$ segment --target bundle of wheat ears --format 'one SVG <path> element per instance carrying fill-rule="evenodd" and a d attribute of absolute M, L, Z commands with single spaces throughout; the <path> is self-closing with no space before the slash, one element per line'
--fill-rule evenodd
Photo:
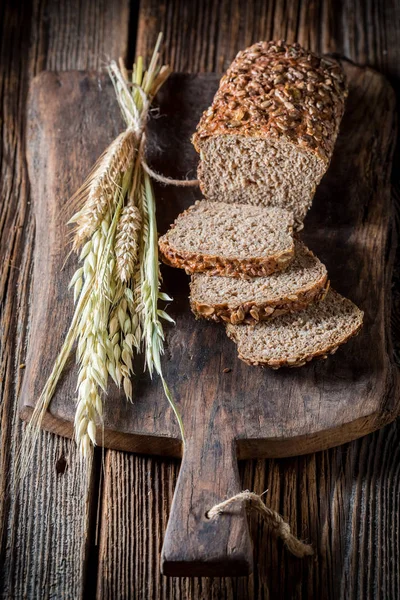
<path fill-rule="evenodd" d="M 135 353 L 144 352 L 146 367 L 151 377 L 155 371 L 161 378 L 165 393 L 176 415 L 183 435 L 182 422 L 162 373 L 161 361 L 164 339 L 162 320 L 173 321 L 159 306 L 159 301 L 170 302 L 171 298 L 160 290 L 160 279 L 157 238 L 156 205 L 150 176 L 168 183 L 172 182 L 150 170 L 144 159 L 145 128 L 152 100 L 171 72 L 168 66 L 159 66 L 160 33 L 148 70 L 144 70 L 142 58 L 138 58 L 131 73 L 126 70 L 121 60 L 119 66 L 113 61 L 108 68 L 127 129 L 116 138 L 98 160 L 88 178 L 71 200 L 76 214 L 69 220 L 73 227 L 73 250 L 79 253 L 80 266 L 71 280 L 76 306 L 71 325 L 28 427 L 31 451 L 41 421 L 48 407 L 68 357 L 76 343 L 78 364 L 77 401 L 75 421 L 76 440 L 83 456 L 87 456 L 92 445 L 96 444 L 96 427 L 102 423 L 103 401 L 106 397 L 109 377 L 123 390 L 128 400 L 132 400 L 132 387 L 133 361 Z"/>

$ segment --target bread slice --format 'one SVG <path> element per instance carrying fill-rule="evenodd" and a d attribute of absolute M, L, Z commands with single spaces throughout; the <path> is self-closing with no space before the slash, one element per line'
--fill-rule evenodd
<path fill-rule="evenodd" d="M 336 351 L 338 347 L 346 342 L 360 330 L 363 320 L 363 313 L 350 301 L 331 289 L 323 302 L 316 304 L 311 304 L 302 312 L 288 314 L 270 319 L 254 326 L 228 324 L 226 328 L 228 336 L 237 343 L 239 358 L 250 365 L 259 365 L 271 367 L 275 369 L 285 366 L 293 367 L 305 365 L 309 361 L 317 357 L 325 358 Z"/>
<path fill-rule="evenodd" d="M 296 228 L 300 228 L 318 184 L 329 165 L 343 112 L 347 92 L 344 73 L 340 64 L 329 57 L 319 57 L 298 45 L 272 41 L 256 43 L 238 54 L 223 78 L 210 108 L 204 112 L 192 139 L 196 150 L 201 154 L 198 175 L 202 192 L 207 199 L 227 202 L 277 206 L 294 211 Z"/>
<path fill-rule="evenodd" d="M 175 267 L 182 268 L 188 273 L 202 272 L 211 275 L 238 277 L 243 276 L 264 276 L 285 268 L 294 257 L 293 216 L 287 211 L 275 207 L 268 208 L 230 204 L 202 200 L 197 202 L 179 216 L 168 232 L 159 239 L 159 246 L 162 258 L 165 263 Z"/>
<path fill-rule="evenodd" d="M 203 274 L 197 274 L 192 276 L 190 287 L 191 292 L 190 299 L 192 310 L 196 316 L 216 321 L 224 321 L 236 324 L 242 322 L 252 323 L 289 312 L 300 311 L 312 302 L 316 302 L 322 299 L 328 290 L 328 277 L 326 268 L 310 250 L 300 241 L 295 241 L 295 257 L 285 271 L 272 274 L 266 277 L 259 277 L 247 279 L 241 279 L 229 277 L 210 277 Z"/>

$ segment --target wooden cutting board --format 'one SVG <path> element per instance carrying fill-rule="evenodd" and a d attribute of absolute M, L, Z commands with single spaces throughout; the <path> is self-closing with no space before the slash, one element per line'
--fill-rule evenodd
<path fill-rule="evenodd" d="M 252 570 L 252 553 L 244 510 L 240 506 L 212 521 L 204 516 L 210 507 L 240 490 L 237 459 L 296 455 L 321 450 L 367 434 L 394 419 L 399 412 L 398 375 L 393 365 L 389 325 L 392 254 L 390 185 L 389 180 L 395 129 L 394 94 L 386 80 L 374 71 L 345 62 L 351 91 L 331 167 L 321 183 L 305 227 L 304 240 L 327 265 L 333 287 L 356 302 L 365 312 L 365 326 L 360 335 L 326 361 L 311 363 L 300 369 L 272 371 L 247 366 L 237 358 L 235 345 L 227 338 L 221 325 L 194 320 L 188 305 L 188 277 L 181 271 L 163 268 L 165 290 L 175 298 L 169 309 L 177 324 L 168 328 L 163 369 L 184 421 L 186 437 L 184 454 L 177 424 L 157 379 L 151 382 L 139 367 L 134 383 L 134 404 L 127 403 L 112 384 L 106 401 L 104 443 L 108 448 L 173 456 L 184 456 L 163 548 L 162 569 L 167 575 L 244 575 Z M 36 225 L 36 236 L 30 335 L 21 400 L 21 417 L 28 420 L 69 325 L 74 304 L 66 287 L 77 265 L 74 257 L 61 269 L 68 250 L 66 199 L 79 187 L 93 162 L 123 127 L 111 84 L 104 75 L 84 72 L 43 73 L 33 82 L 30 94 L 27 153 Z M 189 141 L 202 110 L 209 105 L 218 84 L 218 75 L 174 75 L 159 94 L 159 109 L 150 123 L 149 161 L 157 171 L 176 178 L 195 177 L 197 157 Z M 76 368 L 72 356 L 44 422 L 44 428 L 71 437 L 74 411 Z M 159 232 L 163 234 L 176 215 L 200 197 L 199 190 L 156 186 Z"/>

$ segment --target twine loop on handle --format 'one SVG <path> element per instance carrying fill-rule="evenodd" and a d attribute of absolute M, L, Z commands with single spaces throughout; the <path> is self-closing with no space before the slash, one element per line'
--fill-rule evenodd
<path fill-rule="evenodd" d="M 292 534 L 289 525 L 278 512 L 265 505 L 260 496 L 247 490 L 237 494 L 226 500 L 212 507 L 206 514 L 209 519 L 213 519 L 228 511 L 227 510 L 231 505 L 239 501 L 245 502 L 247 512 L 256 512 L 261 515 L 265 522 L 270 526 L 277 537 L 281 538 L 288 549 L 293 555 L 299 558 L 303 558 L 314 554 L 312 546 L 301 541 Z"/>

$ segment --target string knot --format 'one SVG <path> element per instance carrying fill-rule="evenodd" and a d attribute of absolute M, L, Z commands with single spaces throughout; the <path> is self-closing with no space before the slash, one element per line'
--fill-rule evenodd
<path fill-rule="evenodd" d="M 291 529 L 289 525 L 279 513 L 269 507 L 262 501 L 261 496 L 247 490 L 245 490 L 214 506 L 207 512 L 207 517 L 211 519 L 216 518 L 220 515 L 228 511 L 227 509 L 234 503 L 240 501 L 245 503 L 247 512 L 256 512 L 261 515 L 264 521 L 269 525 L 276 536 L 282 539 L 289 551 L 295 556 L 299 558 L 313 555 L 314 553 L 312 546 L 301 541 L 291 533 Z"/>

